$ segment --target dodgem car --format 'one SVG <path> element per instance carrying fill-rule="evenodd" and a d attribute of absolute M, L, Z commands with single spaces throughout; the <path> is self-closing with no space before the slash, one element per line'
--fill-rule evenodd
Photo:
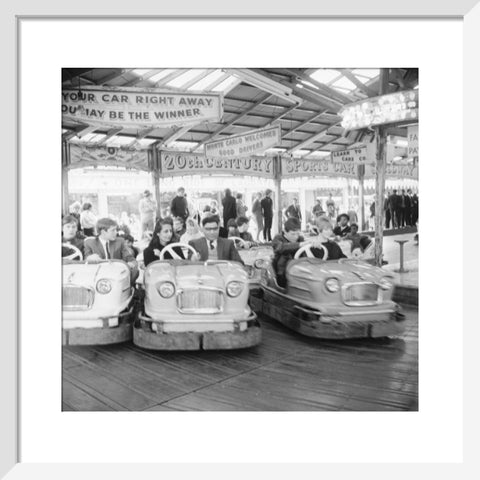
<path fill-rule="evenodd" d="M 133 292 L 131 285 L 130 269 L 126 263 L 121 260 L 107 260 L 94 263 L 84 263 L 81 259 L 81 252 L 74 252 L 79 261 L 72 260 L 72 253 L 63 258 L 62 313 L 63 345 L 89 345 L 118 343 L 132 339 L 133 308 L 132 304 Z"/>
<path fill-rule="evenodd" d="M 251 291 L 260 287 L 261 273 L 261 269 L 256 265 L 261 265 L 263 260 L 271 260 L 273 257 L 273 250 L 271 244 L 256 244 L 247 249 L 247 243 L 241 237 L 229 237 L 229 240 L 234 241 L 239 254 L 243 261 L 246 269 L 249 276 L 250 282 L 249 281 Z"/>
<path fill-rule="evenodd" d="M 254 310 L 269 315 L 288 327 L 306 336 L 333 339 L 364 337 L 380 337 L 401 334 L 404 330 L 404 317 L 398 305 L 392 301 L 393 283 L 394 279 L 390 273 L 362 261 L 351 259 L 329 260 L 327 249 L 320 250 L 322 258 L 315 258 L 309 245 L 305 245 L 296 252 L 294 259 L 288 263 L 286 272 L 287 282 L 286 288 L 280 287 L 276 280 L 276 274 L 271 261 L 265 260 L 257 262 L 262 270 L 262 290 L 260 295 L 252 295 L 251 304 Z M 308 256 L 302 257 L 305 252 Z"/>
<path fill-rule="evenodd" d="M 173 249 L 177 247 L 196 251 L 191 245 L 172 243 L 161 250 L 160 260 L 151 263 L 145 268 L 144 281 L 145 295 L 144 312 L 140 312 L 134 326 L 133 339 L 134 343 L 143 348 L 157 350 L 191 350 L 234 349 L 255 346 L 261 341 L 261 331 L 256 315 L 249 307 L 249 277 L 243 266 L 235 262 L 218 260 L 202 262 L 183 260 L 164 260 L 164 256 L 167 251 L 175 257 Z"/>

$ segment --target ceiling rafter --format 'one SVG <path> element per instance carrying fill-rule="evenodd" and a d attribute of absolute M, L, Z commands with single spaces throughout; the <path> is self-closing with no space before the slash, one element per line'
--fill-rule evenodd
<path fill-rule="evenodd" d="M 309 145 L 317 140 L 327 134 L 328 129 L 334 126 L 339 124 L 341 122 L 337 122 L 335 123 L 327 126 L 323 129 L 315 134 L 300 142 L 300 143 L 293 147 L 288 150 L 287 151 L 288 154 L 292 153 L 297 150 L 301 149 L 306 146 Z"/>
<path fill-rule="evenodd" d="M 98 85 L 104 85 L 123 76 L 124 74 L 129 72 L 133 70 L 134 69 L 117 69 L 116 71 L 111 73 L 112 74 L 107 75 L 96 81 L 97 86 Z"/>
<path fill-rule="evenodd" d="M 105 137 L 98 141 L 98 142 L 95 144 L 99 146 L 104 144 L 111 138 L 115 136 L 123 130 L 123 128 L 112 128 L 114 129 L 110 129 L 105 135 Z"/>
<path fill-rule="evenodd" d="M 192 126 L 193 125 L 189 125 L 175 129 L 168 135 L 162 139 L 161 144 L 168 148 L 169 147 L 176 141 L 179 139 L 189 131 Z"/>
<path fill-rule="evenodd" d="M 301 81 L 307 82 L 315 86 L 318 90 L 313 89 L 307 85 L 303 84 L 305 86 L 302 88 L 309 88 L 312 92 L 323 95 L 327 99 L 336 101 L 341 105 L 348 103 L 350 103 L 355 100 L 349 95 L 343 93 L 336 90 L 331 86 L 321 82 L 311 77 L 300 70 L 296 69 L 292 69 L 288 71 L 290 71 L 295 77 Z"/>
<path fill-rule="evenodd" d="M 187 71 L 187 69 L 177 69 L 174 71 L 162 78 L 154 84 L 154 87 L 158 87 L 165 86 L 169 81 L 173 80 L 181 75 Z"/>
<path fill-rule="evenodd" d="M 310 152 L 300 158 L 304 158 L 309 156 L 315 152 L 322 150 L 327 146 L 334 143 L 336 141 L 340 140 L 345 137 L 342 135 L 338 135 L 329 134 L 327 135 L 332 136 L 336 137 L 326 142 L 322 142 L 322 145 L 310 151 Z"/>
<path fill-rule="evenodd" d="M 208 136 L 194 148 L 190 150 L 192 151 L 197 150 L 203 146 L 206 143 L 212 140 L 218 136 L 222 132 L 227 129 L 237 121 L 247 116 L 248 114 L 265 101 L 269 99 L 274 95 L 269 94 L 264 96 L 254 104 L 252 105 L 246 110 L 242 113 L 238 115 L 218 129 Z"/>
<path fill-rule="evenodd" d="M 221 83 L 231 76 L 230 74 L 226 73 L 225 73 L 205 87 L 205 91 L 211 91 Z"/>
<path fill-rule="evenodd" d="M 368 97 L 373 97 L 377 95 L 377 92 L 369 87 L 369 86 L 359 80 L 351 70 L 352 69 L 339 69 L 340 72 L 349 80 L 361 91 L 365 93 Z"/>
<path fill-rule="evenodd" d="M 288 135 L 296 131 L 306 125 L 312 122 L 316 119 L 322 115 L 327 112 L 327 110 L 323 110 L 322 112 L 317 113 L 306 120 L 302 122 L 298 125 L 292 128 L 283 134 L 282 139 Z"/>
<path fill-rule="evenodd" d="M 134 86 L 144 81 L 149 81 L 150 78 L 159 73 L 164 69 L 152 69 L 142 75 L 139 76 L 131 80 L 123 85 L 121 86 L 126 87 Z"/>
<path fill-rule="evenodd" d="M 209 75 L 215 71 L 215 69 L 206 69 L 206 70 L 202 72 L 188 81 L 184 84 L 182 86 L 183 89 L 187 89 L 191 87 L 195 84 Z"/>

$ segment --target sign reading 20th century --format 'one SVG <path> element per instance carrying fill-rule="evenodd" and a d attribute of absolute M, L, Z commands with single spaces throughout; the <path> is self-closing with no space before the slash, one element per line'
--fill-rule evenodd
<path fill-rule="evenodd" d="M 62 114 L 65 118 L 84 123 L 95 125 L 108 125 L 114 127 L 138 127 L 148 128 L 192 125 L 208 121 L 218 122 L 223 114 L 223 97 L 221 93 L 202 94 L 153 89 L 90 87 L 81 86 L 81 91 L 73 89 L 62 89 Z"/>

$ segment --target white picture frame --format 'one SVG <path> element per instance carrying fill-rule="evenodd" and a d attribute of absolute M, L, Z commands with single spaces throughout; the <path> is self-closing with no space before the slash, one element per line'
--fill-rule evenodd
<path fill-rule="evenodd" d="M 3 319 L 3 345 L 0 351 L 0 376 L 2 388 L 0 416 L 0 476 L 8 479 L 43 478 L 93 478 L 114 477 L 119 479 L 152 477 L 179 478 L 190 476 L 216 478 L 239 478 L 247 475 L 259 477 L 263 475 L 306 478 L 322 472 L 328 478 L 403 478 L 407 476 L 415 478 L 475 478 L 479 475 L 478 446 L 474 441 L 477 435 L 479 394 L 477 385 L 479 357 L 475 342 L 479 335 L 478 318 L 475 303 L 477 282 L 468 283 L 468 278 L 474 279 L 474 273 L 478 260 L 464 262 L 464 304 L 463 308 L 464 330 L 464 458 L 462 463 L 444 464 L 283 464 L 274 465 L 190 464 L 100 464 L 32 464 L 18 463 L 20 439 L 18 433 L 18 361 L 21 345 L 17 344 L 21 300 L 17 296 L 18 287 L 17 226 L 18 199 L 17 166 L 19 143 L 17 136 L 19 122 L 17 98 L 17 55 L 21 32 L 21 21 L 28 16 L 48 18 L 59 15 L 78 16 L 87 15 L 91 20 L 100 15 L 131 16 L 133 8 L 115 2 L 107 2 L 67 6 L 48 1 L 37 4 L 19 0 L 16 4 L 2 6 L 1 29 L 4 69 L 1 79 L 4 95 L 4 112 L 2 124 L 6 139 L 0 195 L 6 221 L 1 242 L 7 267 L 2 279 Z M 479 166 L 476 160 L 477 113 L 480 109 L 480 103 L 476 85 L 480 72 L 477 47 L 480 43 L 480 7 L 475 0 L 464 0 L 436 2 L 403 1 L 390 5 L 385 2 L 367 0 L 361 2 L 343 0 L 326 4 L 310 2 L 242 2 L 231 6 L 223 2 L 183 2 L 182 8 L 174 3 L 165 6 L 152 2 L 136 3 L 134 16 L 150 15 L 187 16 L 200 20 L 200 16 L 275 16 L 296 17 L 321 16 L 345 18 L 374 17 L 381 19 L 389 16 L 415 18 L 462 17 L 464 22 L 464 189 L 463 208 L 465 225 L 475 223 L 476 178 L 480 178 Z M 474 225 L 467 235 L 463 235 L 464 252 L 477 251 L 478 226 Z"/>

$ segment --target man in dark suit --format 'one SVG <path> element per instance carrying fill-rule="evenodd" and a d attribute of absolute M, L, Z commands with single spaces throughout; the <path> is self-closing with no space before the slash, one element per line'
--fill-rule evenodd
<path fill-rule="evenodd" d="M 220 237 L 219 238 L 220 218 L 216 215 L 205 217 L 202 221 L 203 232 L 205 237 L 193 240 L 188 243 L 199 253 L 196 255 L 192 255 L 191 259 L 195 261 L 218 260 L 223 260 L 236 261 L 242 264 L 244 263 L 236 249 L 233 241 Z"/>
<path fill-rule="evenodd" d="M 411 226 L 413 225 L 412 220 L 412 193 L 410 189 L 407 189 L 407 194 L 405 198 L 405 216 L 406 224 L 407 226 Z"/>
<path fill-rule="evenodd" d="M 265 192 L 265 197 L 260 201 L 261 207 L 261 211 L 264 221 L 264 225 L 263 236 L 265 241 L 267 242 L 272 240 L 271 233 L 272 224 L 273 216 L 273 202 L 271 198 L 272 190 L 268 189 Z"/>
<path fill-rule="evenodd" d="M 188 204 L 187 200 L 185 196 L 185 190 L 182 186 L 177 189 L 177 194 L 172 200 L 170 209 L 172 218 L 178 217 L 182 218 L 184 222 L 185 222 L 189 215 Z"/>
<path fill-rule="evenodd" d="M 117 230 L 118 226 L 116 222 L 109 218 L 102 218 L 97 221 L 96 228 L 98 233 L 96 237 L 87 238 L 84 242 L 84 257 L 88 263 L 108 259 L 116 259 L 125 261 L 130 268 L 133 281 L 138 275 L 138 266 L 132 251 L 126 246 L 124 238 L 117 237 Z"/>
<path fill-rule="evenodd" d="M 399 228 L 400 226 L 400 212 L 401 214 L 400 198 L 397 194 L 397 190 L 395 188 L 389 198 L 389 202 L 391 213 L 392 224 L 392 228 Z"/>

